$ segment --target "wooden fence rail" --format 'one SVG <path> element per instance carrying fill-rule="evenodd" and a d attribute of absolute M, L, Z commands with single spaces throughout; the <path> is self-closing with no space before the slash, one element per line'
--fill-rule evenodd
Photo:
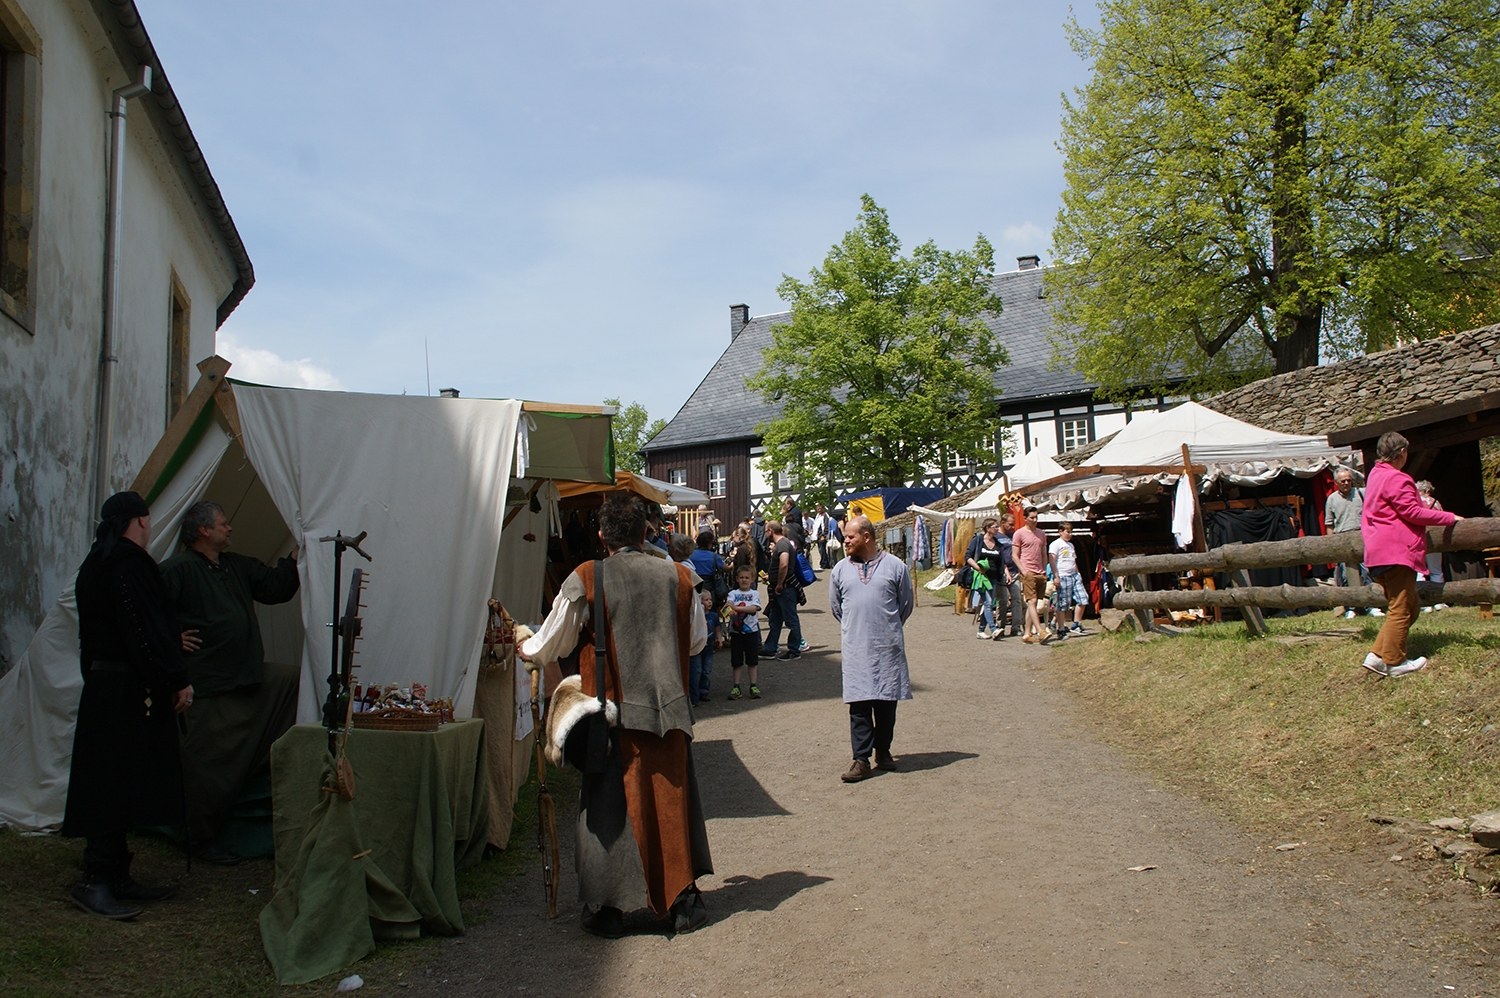
<path fill-rule="evenodd" d="M 1237 587 L 1223 590 L 1172 590 L 1119 592 L 1114 598 L 1114 607 L 1121 610 L 1183 610 L 1202 607 L 1289 609 L 1301 608 L 1328 609 L 1339 607 L 1372 607 L 1387 608 L 1388 602 L 1383 589 L 1377 585 L 1354 587 L 1310 586 Z M 1443 583 L 1418 582 L 1417 587 L 1419 601 L 1425 605 L 1444 603 L 1456 605 L 1473 605 L 1500 602 L 1500 579 L 1483 579 Z"/>
<path fill-rule="evenodd" d="M 1116 576 L 1183 572 L 1191 570 L 1226 572 L 1238 569 L 1258 569 L 1341 562 L 1357 563 L 1363 560 L 1363 542 L 1358 530 L 1340 533 L 1262 542 L 1232 544 L 1197 553 L 1122 556 L 1110 560 L 1109 571 Z M 1428 528 L 1428 551 L 1481 550 L 1500 547 L 1500 518 L 1467 518 L 1451 526 Z"/>

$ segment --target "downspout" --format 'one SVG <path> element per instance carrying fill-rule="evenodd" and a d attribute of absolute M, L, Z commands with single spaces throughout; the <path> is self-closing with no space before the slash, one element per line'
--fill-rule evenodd
<path fill-rule="evenodd" d="M 140 67 L 140 81 L 115 90 L 109 115 L 112 120 L 107 201 L 105 258 L 103 292 L 103 315 L 96 408 L 96 444 L 94 458 L 94 491 L 92 515 L 97 516 L 106 499 L 112 494 L 109 471 L 113 432 L 112 375 L 118 360 L 116 353 L 119 329 L 119 284 L 123 181 L 127 102 L 150 92 L 152 70 L 148 64 Z"/>

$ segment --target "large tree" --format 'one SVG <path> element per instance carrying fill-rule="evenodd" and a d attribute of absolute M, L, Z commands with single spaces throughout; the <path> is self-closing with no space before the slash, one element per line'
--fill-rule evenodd
<path fill-rule="evenodd" d="M 647 442 L 664 428 L 667 420 L 660 418 L 650 422 L 647 408 L 637 401 L 622 407 L 620 398 L 604 399 L 604 404 L 615 407 L 617 411 L 611 422 L 614 441 L 615 458 L 617 467 L 635 473 L 643 473 L 646 465 L 640 450 Z"/>
<path fill-rule="evenodd" d="M 1092 67 L 1091 82 L 1067 101 L 1060 147 L 1065 154 L 1067 187 L 1056 226 L 1050 288 L 1068 329 L 1057 343 L 1061 358 L 1118 395 L 1187 375 L 1202 388 L 1318 364 L 1321 356 L 1345 356 L 1480 324 L 1495 301 L 1500 230 L 1500 58 L 1495 0 L 1104 0 L 1097 30 L 1069 24 L 1073 47 Z"/>
<path fill-rule="evenodd" d="M 920 478 L 924 465 L 936 464 L 945 451 L 980 458 L 979 440 L 996 437 L 993 372 L 1009 358 L 980 318 L 984 311 L 1000 312 L 1000 300 L 992 294 L 993 249 L 981 234 L 971 251 L 943 251 L 929 240 L 904 257 L 885 211 L 865 194 L 857 223 L 804 282 L 784 275 L 778 294 L 793 306 L 791 323 L 774 327 L 774 344 L 765 350 L 763 369 L 746 384 L 782 410 L 779 417 L 761 425 L 767 466 L 791 473 L 803 486 L 816 489 L 829 483 L 899 486 Z"/>

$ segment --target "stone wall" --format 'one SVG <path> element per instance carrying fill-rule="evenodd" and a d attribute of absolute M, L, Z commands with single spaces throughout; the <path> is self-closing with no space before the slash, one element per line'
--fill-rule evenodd
<path fill-rule="evenodd" d="M 1203 404 L 1227 415 L 1268 429 L 1297 434 L 1322 434 L 1500 390 L 1500 325 L 1491 325 L 1349 360 L 1274 376 L 1204 400 Z"/>

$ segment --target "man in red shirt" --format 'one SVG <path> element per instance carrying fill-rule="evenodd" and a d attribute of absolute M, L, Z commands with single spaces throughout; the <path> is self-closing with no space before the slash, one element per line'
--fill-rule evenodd
<path fill-rule="evenodd" d="M 1013 534 L 1013 559 L 1022 572 L 1022 597 L 1025 603 L 1025 643 L 1037 643 L 1044 640 L 1037 602 L 1044 597 L 1047 583 L 1048 543 L 1045 533 L 1036 525 L 1035 510 L 1026 506 L 1022 512 L 1023 520 Z"/>

